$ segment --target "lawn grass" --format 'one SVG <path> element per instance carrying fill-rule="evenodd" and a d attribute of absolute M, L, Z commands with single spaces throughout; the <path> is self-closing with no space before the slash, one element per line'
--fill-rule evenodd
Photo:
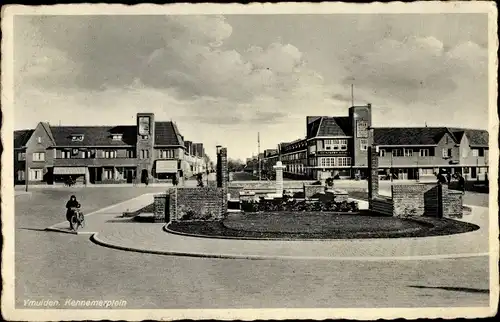
<path fill-rule="evenodd" d="M 299 240 L 304 239 L 355 239 L 378 238 L 401 238 L 438 236 L 462 233 L 477 230 L 480 226 L 445 218 L 439 219 L 428 217 L 409 218 L 405 219 L 401 218 L 364 215 L 337 214 L 327 213 L 306 214 L 302 213 L 292 214 L 267 214 L 244 214 L 232 215 L 222 221 L 190 222 L 173 222 L 168 225 L 168 229 L 174 232 L 216 238 L 263 239 Z"/>

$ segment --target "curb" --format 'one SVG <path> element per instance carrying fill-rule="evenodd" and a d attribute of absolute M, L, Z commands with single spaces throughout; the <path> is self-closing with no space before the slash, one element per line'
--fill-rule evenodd
<path fill-rule="evenodd" d="M 235 259 L 258 260 L 318 260 L 341 261 L 389 261 L 404 260 L 408 261 L 421 260 L 431 260 L 448 259 L 465 258 L 489 256 L 489 253 L 461 254 L 430 255 L 412 256 L 386 257 L 336 257 L 314 256 L 281 256 L 259 255 L 247 255 L 225 254 L 201 253 L 192 253 L 172 251 L 167 251 L 153 250 L 116 245 L 98 238 L 98 233 L 94 233 L 90 238 L 91 241 L 98 245 L 108 248 L 139 253 L 172 256 L 176 256 L 202 258 L 223 259 Z"/>

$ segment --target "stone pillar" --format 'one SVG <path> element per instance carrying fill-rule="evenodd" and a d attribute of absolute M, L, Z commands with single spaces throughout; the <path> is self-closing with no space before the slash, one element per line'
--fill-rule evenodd
<path fill-rule="evenodd" d="M 378 159 L 378 153 L 376 148 L 372 146 L 368 146 L 368 168 L 369 174 L 368 172 L 369 177 L 368 184 L 368 197 L 370 204 L 370 210 L 371 208 L 371 201 L 379 196 L 379 192 Z"/>
<path fill-rule="evenodd" d="M 217 178 L 217 187 L 222 189 L 222 210 L 224 217 L 227 212 L 228 206 L 228 185 L 229 177 L 228 166 L 227 153 L 227 149 L 217 145 L 217 170 L 216 174 Z"/>
<path fill-rule="evenodd" d="M 166 212 L 170 209 L 166 209 L 167 203 L 167 198 L 169 198 L 169 195 L 165 194 L 159 194 L 154 196 L 154 218 L 155 222 L 165 222 L 166 220 Z"/>
<path fill-rule="evenodd" d="M 283 194 L 283 171 L 285 167 L 282 163 L 281 161 L 278 161 L 276 165 L 274 166 L 273 167 L 275 171 L 276 175 L 276 193 L 278 196 L 282 196 Z"/>
<path fill-rule="evenodd" d="M 85 170 L 85 185 L 88 185 L 90 182 L 89 183 L 90 179 L 89 169 L 88 166 Z"/>

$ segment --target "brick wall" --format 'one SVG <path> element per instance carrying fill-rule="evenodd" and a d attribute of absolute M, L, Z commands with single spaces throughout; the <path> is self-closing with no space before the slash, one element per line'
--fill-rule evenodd
<path fill-rule="evenodd" d="M 320 193 L 325 191 L 325 187 L 321 185 L 304 185 L 303 188 L 305 199 L 310 198 L 316 194 Z"/>
<path fill-rule="evenodd" d="M 221 147 L 218 151 L 218 155 L 217 159 L 218 161 L 216 177 L 217 175 L 217 187 L 222 190 L 222 198 L 218 201 L 222 210 L 224 214 L 227 213 L 228 201 L 228 195 L 229 175 L 227 153 L 227 148 Z"/>
<path fill-rule="evenodd" d="M 154 214 L 155 222 L 168 222 L 167 210 L 169 210 L 170 209 L 166 209 L 167 203 L 168 198 L 169 200 L 169 195 L 165 193 L 166 194 L 159 194 L 154 196 Z"/>
<path fill-rule="evenodd" d="M 206 187 L 198 188 L 181 188 L 173 189 L 176 191 L 170 193 L 170 203 L 169 212 L 171 221 L 177 221 L 190 216 L 189 220 L 218 220 L 223 219 L 227 210 L 227 206 L 224 208 L 221 202 L 223 198 L 223 190 L 220 188 L 212 188 Z"/>
<path fill-rule="evenodd" d="M 410 215 L 413 216 L 431 215 L 438 216 L 437 212 L 439 208 L 439 198 L 440 194 L 439 191 L 440 187 L 436 184 L 432 183 L 433 184 L 420 184 L 398 185 L 392 185 L 392 199 L 394 207 L 394 216 L 402 217 Z"/>
<path fill-rule="evenodd" d="M 379 197 L 379 190 L 378 159 L 377 150 L 373 147 L 368 147 L 368 176 L 369 174 L 368 183 L 368 199 L 371 200 Z"/>
<path fill-rule="evenodd" d="M 450 190 L 445 186 L 442 187 L 443 203 L 442 209 L 443 211 L 443 217 L 452 218 L 463 218 L 463 195 L 460 191 Z"/>
<path fill-rule="evenodd" d="M 391 216 L 393 216 L 394 209 L 394 205 L 392 199 L 388 198 L 386 199 L 380 198 L 376 198 L 371 201 L 372 208 L 372 212 L 373 211 L 380 214 Z"/>
<path fill-rule="evenodd" d="M 273 180 L 271 181 L 234 181 L 229 183 L 229 186 L 240 186 L 247 190 L 275 190 L 276 186 L 276 182 Z M 304 184 L 309 185 L 315 181 L 308 180 L 306 181 L 283 181 L 283 186 L 285 190 L 295 190 L 299 191 L 303 189 Z"/>
<path fill-rule="evenodd" d="M 228 188 L 228 192 L 230 196 L 231 199 L 238 199 L 241 191 L 244 191 L 244 187 L 240 186 L 229 186 Z"/>

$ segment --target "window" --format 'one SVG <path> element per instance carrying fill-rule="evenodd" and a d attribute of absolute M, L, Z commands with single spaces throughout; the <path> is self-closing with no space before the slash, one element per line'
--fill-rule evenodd
<path fill-rule="evenodd" d="M 32 181 L 42 181 L 43 177 L 43 173 L 42 169 L 30 169 L 29 172 L 29 180 Z"/>
<path fill-rule="evenodd" d="M 93 152 L 90 150 L 84 150 L 86 151 L 82 151 L 82 158 L 93 158 Z M 95 157 L 95 154 L 94 155 Z"/>
<path fill-rule="evenodd" d="M 335 166 L 335 159 L 332 157 L 325 157 L 320 159 L 320 166 L 325 167 L 330 167 Z"/>
<path fill-rule="evenodd" d="M 385 157 L 386 153 L 386 150 L 384 149 L 380 149 L 379 152 L 379 156 L 381 157 Z"/>
<path fill-rule="evenodd" d="M 445 137 L 445 144 L 449 144 L 449 138 L 446 134 Z"/>
<path fill-rule="evenodd" d="M 20 170 L 17 172 L 18 180 L 19 181 L 24 181 L 25 179 L 25 172 L 24 170 Z"/>
<path fill-rule="evenodd" d="M 103 174 L 104 179 L 108 180 L 113 179 L 113 173 L 114 173 L 113 169 L 104 169 Z"/>
<path fill-rule="evenodd" d="M 337 166 L 350 166 L 351 164 L 351 158 L 349 157 L 338 157 L 337 160 Z"/>
<path fill-rule="evenodd" d="M 430 155 L 429 153 L 429 149 L 420 149 L 420 156 L 422 157 L 426 157 Z"/>
<path fill-rule="evenodd" d="M 442 149 L 442 156 L 443 158 L 447 158 L 451 156 L 451 149 L 447 149 L 446 148 Z"/>
<path fill-rule="evenodd" d="M 43 152 L 39 153 L 33 153 L 33 161 L 37 161 L 40 162 L 45 161 L 45 153 Z"/>
<path fill-rule="evenodd" d="M 338 151 L 338 150 L 342 151 L 346 151 L 347 149 L 347 140 L 343 139 L 339 140 L 325 140 L 324 142 L 325 150 L 331 150 Z"/>
<path fill-rule="evenodd" d="M 141 150 L 141 159 L 148 159 L 149 157 L 149 150 Z"/>
<path fill-rule="evenodd" d="M 63 159 L 67 159 L 71 158 L 71 151 L 66 150 L 62 150 L 64 151 L 61 151 L 61 158 Z"/>
<path fill-rule="evenodd" d="M 174 157 L 174 151 L 172 150 L 160 150 L 160 159 L 173 159 Z"/>
<path fill-rule="evenodd" d="M 24 152 L 19 152 L 18 155 L 18 159 L 19 161 L 23 161 L 26 160 L 26 153 Z"/>
<path fill-rule="evenodd" d="M 37 141 L 40 145 L 42 143 L 42 139 L 43 138 L 39 137 L 38 136 Z"/>
<path fill-rule="evenodd" d="M 480 157 L 484 157 L 485 155 L 485 149 L 483 148 L 481 148 L 478 150 L 479 154 Z"/>
<path fill-rule="evenodd" d="M 135 150 L 127 150 L 127 158 L 133 158 L 137 157 L 135 155 L 135 153 L 136 155 Z"/>
<path fill-rule="evenodd" d="M 413 149 L 404 149 L 404 156 L 407 157 L 412 157 L 413 155 Z"/>
<path fill-rule="evenodd" d="M 118 141 L 122 140 L 123 135 L 121 134 L 113 134 L 112 136 L 112 140 L 114 141 Z"/>
<path fill-rule="evenodd" d="M 360 139 L 360 150 L 365 151 L 367 150 L 368 144 L 368 140 L 366 139 Z"/>
<path fill-rule="evenodd" d="M 393 149 L 392 151 L 392 155 L 395 157 L 399 157 L 403 156 L 403 152 L 402 149 Z"/>
<path fill-rule="evenodd" d="M 347 149 L 347 140 L 339 140 L 338 142 L 340 150 L 342 151 L 346 151 Z"/>
<path fill-rule="evenodd" d="M 72 137 L 72 141 L 75 142 L 82 142 L 84 138 L 84 135 L 73 135 Z"/>
<path fill-rule="evenodd" d="M 116 158 L 116 151 L 110 150 L 106 151 L 104 151 L 103 154 L 104 154 L 104 158 Z"/>
<path fill-rule="evenodd" d="M 464 174 L 468 174 L 469 172 L 469 167 L 464 167 L 463 170 Z"/>
<path fill-rule="evenodd" d="M 472 149 L 472 154 L 475 158 L 476 157 L 480 154 L 479 153 L 478 149 Z"/>

